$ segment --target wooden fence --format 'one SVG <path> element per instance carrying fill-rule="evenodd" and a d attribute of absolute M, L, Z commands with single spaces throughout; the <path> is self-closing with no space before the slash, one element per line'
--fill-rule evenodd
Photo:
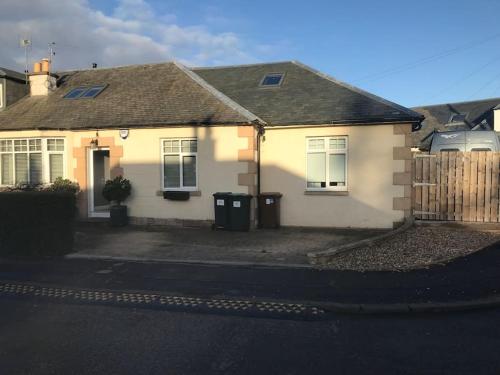
<path fill-rule="evenodd" d="M 413 161 L 413 206 L 415 218 L 422 220 L 436 220 L 486 222 L 499 222 L 499 174 L 500 152 L 479 151 L 477 152 L 442 152 L 438 154 L 431 154 L 415 153 Z"/>

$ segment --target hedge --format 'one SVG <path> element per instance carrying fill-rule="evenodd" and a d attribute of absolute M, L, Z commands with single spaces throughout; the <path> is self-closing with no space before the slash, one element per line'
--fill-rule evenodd
<path fill-rule="evenodd" d="M 59 255 L 68 253 L 72 251 L 74 238 L 74 224 L 76 213 L 76 198 L 74 194 L 62 192 L 29 191 L 31 192 L 0 192 L 0 255 Z"/>

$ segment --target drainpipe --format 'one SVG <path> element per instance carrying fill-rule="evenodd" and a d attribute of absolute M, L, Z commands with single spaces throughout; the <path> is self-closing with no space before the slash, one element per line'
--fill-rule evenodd
<path fill-rule="evenodd" d="M 260 220 L 260 206 L 258 203 L 258 196 L 260 195 L 261 191 L 261 162 L 260 164 L 261 158 L 261 137 L 263 137 L 265 133 L 265 130 L 263 125 L 258 123 L 257 128 L 257 227 L 259 228 L 261 227 Z"/>

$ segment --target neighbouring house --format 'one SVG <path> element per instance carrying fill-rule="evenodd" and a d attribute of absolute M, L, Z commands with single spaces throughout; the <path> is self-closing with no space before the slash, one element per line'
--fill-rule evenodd
<path fill-rule="evenodd" d="M 133 194 L 127 202 L 132 222 L 139 224 L 156 223 L 193 225 L 212 222 L 214 218 L 213 193 L 227 191 L 256 195 L 260 192 L 276 191 L 283 193 L 281 219 L 282 225 L 324 227 L 390 228 L 411 216 L 411 132 L 424 118 L 418 113 L 338 81 L 297 62 L 291 62 L 190 69 L 176 62 L 52 73 L 48 70 L 29 75 L 30 94 L 5 109 L 0 115 L 0 183 L 5 186 L 20 183 L 49 183 L 60 176 L 77 181 L 82 189 L 79 199 L 81 217 L 106 217 L 110 206 L 102 199 L 101 190 L 105 179 L 122 174 L 133 183 Z M 164 191 L 187 191 L 191 197 L 186 202 L 164 199 Z M 254 200 L 251 220 L 255 224 L 257 207 Z"/>
<path fill-rule="evenodd" d="M 4 110 L 8 106 L 14 103 L 18 100 L 27 95 L 29 91 L 29 87 L 26 81 L 26 75 L 7 69 L 0 67 L 0 111 Z"/>
<path fill-rule="evenodd" d="M 413 110 L 423 115 L 426 119 L 422 122 L 420 130 L 412 132 L 412 148 L 428 151 L 431 143 L 433 134 L 436 132 L 455 131 L 453 130 L 474 131 L 491 130 L 500 131 L 500 98 L 492 98 L 482 100 L 454 103 L 450 103 L 416 107 Z"/>

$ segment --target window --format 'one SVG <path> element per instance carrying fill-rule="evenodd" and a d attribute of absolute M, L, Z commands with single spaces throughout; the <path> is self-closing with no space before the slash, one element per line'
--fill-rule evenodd
<path fill-rule="evenodd" d="M 4 107 L 3 106 L 3 84 L 0 83 L 0 108 Z"/>
<path fill-rule="evenodd" d="M 66 99 L 74 99 L 80 97 L 86 90 L 86 88 L 80 87 L 78 88 L 73 89 L 63 97 Z"/>
<path fill-rule="evenodd" d="M 51 183 L 55 181 L 59 177 L 63 177 L 64 173 L 64 159 L 63 161 L 64 153 L 64 139 L 47 139 L 47 146 L 49 177 L 48 181 Z"/>
<path fill-rule="evenodd" d="M 94 86 L 89 88 L 85 93 L 81 95 L 81 98 L 94 98 L 106 87 L 101 85 L 102 86 Z"/>
<path fill-rule="evenodd" d="M 322 137 L 320 138 L 307 138 L 307 190 L 336 190 L 347 191 L 347 137 Z"/>
<path fill-rule="evenodd" d="M 106 86 L 104 85 L 96 85 L 94 86 L 85 86 L 75 88 L 68 92 L 64 97 L 66 99 L 80 99 L 84 98 L 87 99 L 94 98 L 104 90 Z"/>
<path fill-rule="evenodd" d="M 162 143 L 163 175 L 163 190 L 195 190 L 197 187 L 197 139 L 164 139 Z"/>
<path fill-rule="evenodd" d="M 31 184 L 39 184 L 47 182 L 54 182 L 57 177 L 64 177 L 64 139 L 60 138 L 55 139 L 16 139 L 0 140 L 0 185 Z"/>
<path fill-rule="evenodd" d="M 273 87 L 280 86 L 283 80 L 284 74 L 282 73 L 273 73 L 271 74 L 267 74 L 262 80 L 260 85 L 266 87 Z"/>
<path fill-rule="evenodd" d="M 477 151 L 492 151 L 491 148 L 472 148 L 471 150 L 472 152 Z"/>

